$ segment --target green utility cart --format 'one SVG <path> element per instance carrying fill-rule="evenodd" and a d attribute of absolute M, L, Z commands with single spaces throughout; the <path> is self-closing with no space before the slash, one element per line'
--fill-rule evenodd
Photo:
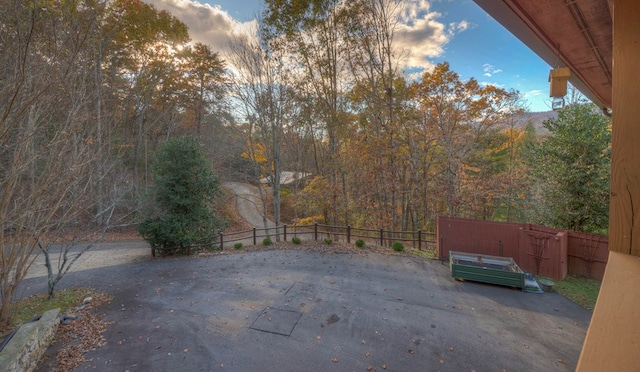
<path fill-rule="evenodd" d="M 525 288 L 525 274 L 518 266 L 512 258 L 450 251 L 449 257 L 451 273 L 453 278 L 479 282 L 522 288 Z"/>

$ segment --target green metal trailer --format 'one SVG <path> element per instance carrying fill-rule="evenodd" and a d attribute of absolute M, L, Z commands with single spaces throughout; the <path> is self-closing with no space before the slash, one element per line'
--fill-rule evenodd
<path fill-rule="evenodd" d="M 525 288 L 525 274 L 518 266 L 512 258 L 450 251 L 449 258 L 451 273 L 453 278 L 466 280 L 521 288 Z"/>

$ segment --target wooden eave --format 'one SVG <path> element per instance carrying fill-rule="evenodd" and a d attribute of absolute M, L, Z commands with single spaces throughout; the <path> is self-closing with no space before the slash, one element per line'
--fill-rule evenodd
<path fill-rule="evenodd" d="M 569 67 L 571 71 L 570 83 L 600 107 L 612 108 L 612 19 L 610 5 L 607 0 L 473 0 L 552 67 Z"/>

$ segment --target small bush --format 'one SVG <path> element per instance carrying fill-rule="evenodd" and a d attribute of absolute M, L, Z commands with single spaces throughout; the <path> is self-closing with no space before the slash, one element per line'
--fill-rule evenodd
<path fill-rule="evenodd" d="M 240 242 L 234 244 L 234 248 L 237 250 L 241 249 L 243 246 L 244 245 Z"/>
<path fill-rule="evenodd" d="M 262 244 L 265 246 L 271 245 L 272 244 L 272 240 L 269 238 L 265 238 L 264 240 L 263 238 Z"/>
<path fill-rule="evenodd" d="M 402 243 L 395 241 L 397 242 L 393 242 L 392 247 L 393 250 L 397 252 L 402 252 L 404 249 L 404 245 Z"/>
<path fill-rule="evenodd" d="M 355 245 L 356 247 L 360 248 L 364 248 L 365 246 L 365 242 L 363 240 L 359 239 L 360 240 L 356 240 Z"/>
<path fill-rule="evenodd" d="M 301 239 L 297 237 L 294 237 L 291 239 L 292 243 L 296 244 L 300 244 L 301 243 Z"/>
<path fill-rule="evenodd" d="M 326 238 L 325 237 L 324 242 L 325 244 L 330 245 L 332 244 L 332 239 Z"/>

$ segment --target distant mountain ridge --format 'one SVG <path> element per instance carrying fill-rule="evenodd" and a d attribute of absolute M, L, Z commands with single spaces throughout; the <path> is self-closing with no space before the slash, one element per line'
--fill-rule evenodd
<path fill-rule="evenodd" d="M 558 114 L 554 111 L 545 111 L 543 112 L 526 112 L 521 116 L 516 125 L 523 128 L 530 122 L 532 123 L 535 129 L 537 134 L 547 134 L 548 130 L 543 127 L 543 121 L 550 119 L 556 119 Z"/>

